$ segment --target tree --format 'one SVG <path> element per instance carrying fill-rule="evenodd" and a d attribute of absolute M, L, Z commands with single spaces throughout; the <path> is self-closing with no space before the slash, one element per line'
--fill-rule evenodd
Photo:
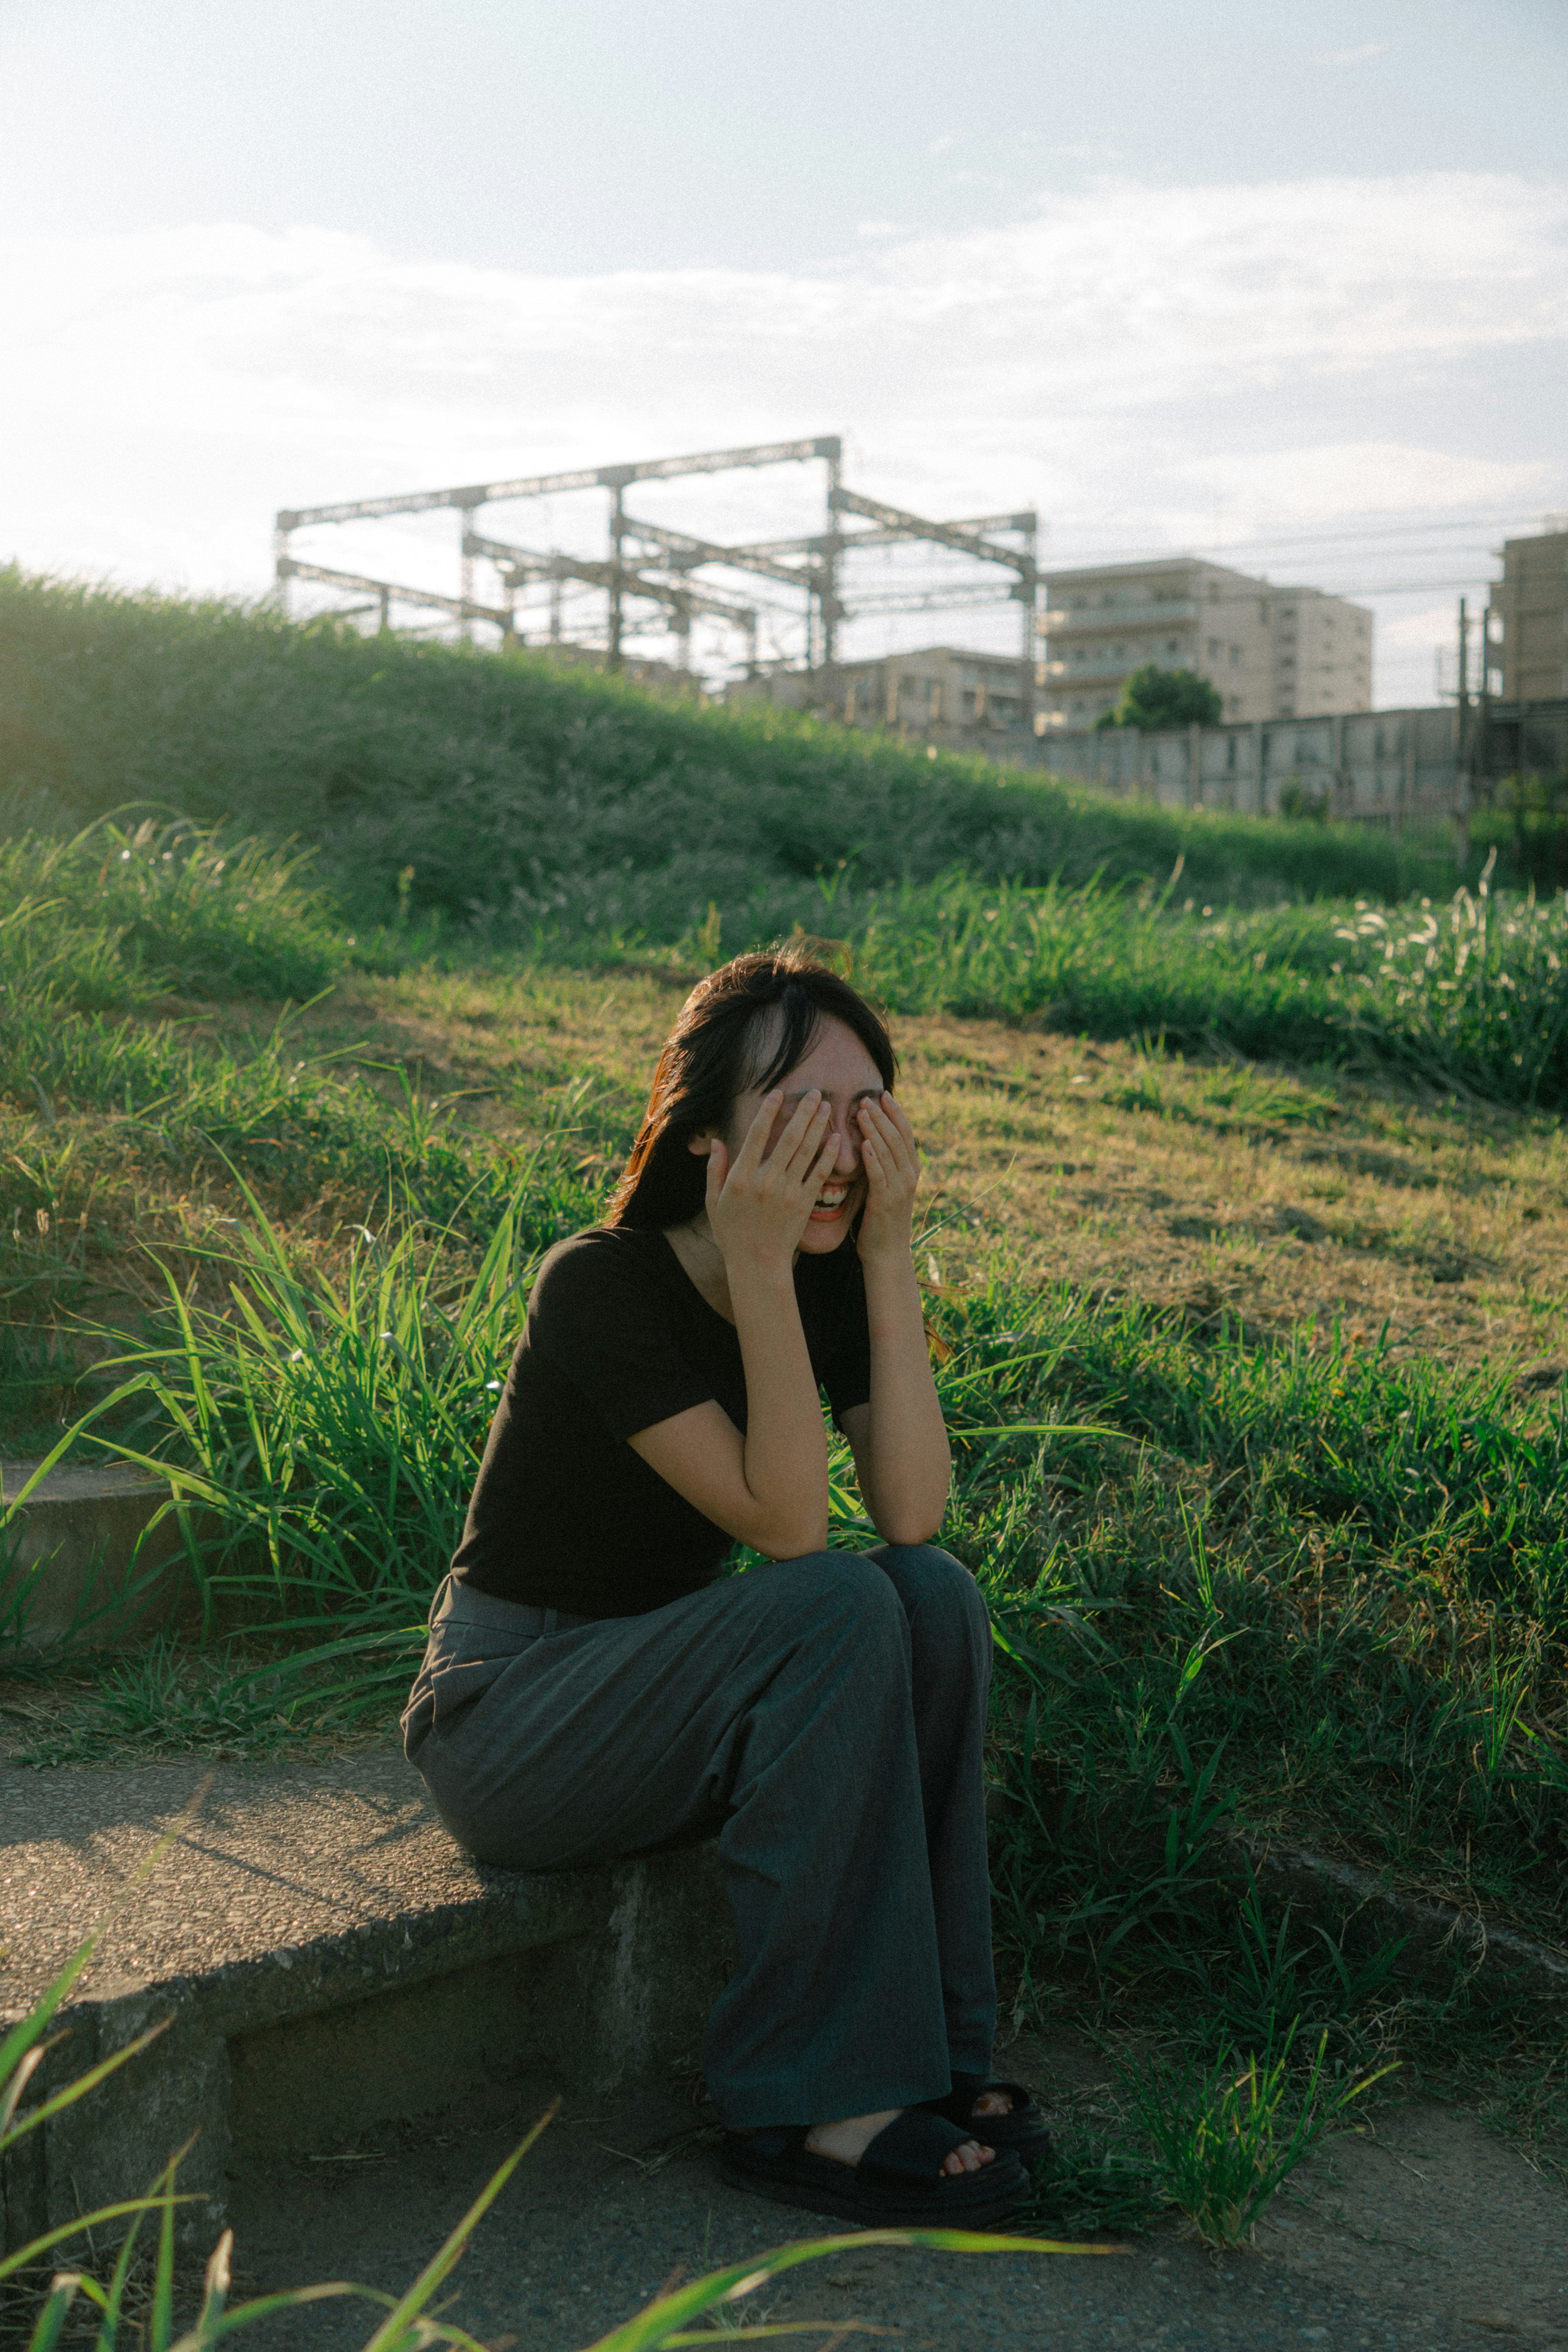
<path fill-rule="evenodd" d="M 1223 698 L 1217 688 L 1187 667 L 1168 669 L 1148 663 L 1133 671 L 1124 681 L 1119 701 L 1113 710 L 1103 713 L 1095 723 L 1097 730 L 1111 727 L 1133 727 L 1145 731 L 1219 722 L 1223 716 Z"/>

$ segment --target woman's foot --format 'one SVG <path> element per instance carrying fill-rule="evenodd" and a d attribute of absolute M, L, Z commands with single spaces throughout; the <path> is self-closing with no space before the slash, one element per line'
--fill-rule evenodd
<path fill-rule="evenodd" d="M 964 2135 L 990 2142 L 999 2153 L 1013 2155 L 1029 2163 L 1046 2158 L 1052 2142 L 1038 2101 L 1024 2084 L 977 2073 L 954 2071 L 952 2093 L 944 2100 L 927 2104 Z"/>
<path fill-rule="evenodd" d="M 810 2151 L 852 2167 L 856 2166 L 871 2142 L 904 2110 L 894 2109 L 815 2125 L 808 2132 L 804 2147 Z M 969 2139 L 947 2154 L 940 2169 L 953 2178 L 975 2172 L 994 2161 L 994 2150 L 977 2140 Z M 1010 2104 L 1004 2099 L 1000 2106 L 977 2102 L 976 2113 L 1006 2113 Z"/>

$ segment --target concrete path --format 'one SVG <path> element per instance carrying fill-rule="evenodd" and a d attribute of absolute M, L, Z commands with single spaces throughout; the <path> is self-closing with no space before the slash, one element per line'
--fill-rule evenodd
<path fill-rule="evenodd" d="M 533 2119 L 564 2088 L 569 2102 L 479 2231 L 453 2281 L 452 2315 L 493 2347 L 580 2352 L 681 2273 L 688 2276 L 834 2227 L 727 2189 L 719 2180 L 692 2068 L 714 1952 L 680 1995 L 691 2029 L 659 2043 L 632 1998 L 638 2053 L 597 2018 L 588 1996 L 683 1980 L 707 1943 L 717 1884 L 703 1853 L 548 1882 L 478 1871 L 445 1840 L 401 1758 L 367 1754 L 308 1767 L 221 1769 L 200 1815 L 117 1927 L 72 2013 L 76 2055 L 172 2009 L 176 2029 L 114 2082 L 125 2094 L 108 2127 L 54 2150 L 32 2190 L 48 2218 L 67 2218 L 99 2163 L 135 2172 L 114 2190 L 141 2187 L 189 2126 L 162 2112 L 179 2065 L 200 2073 L 202 2134 L 184 2177 L 211 2198 L 193 2237 L 204 2254 L 228 2209 L 241 2283 L 254 2289 L 347 2276 L 391 2291 L 407 2284 Z M 1075 2352 L 1148 2346 L 1260 2352 L 1312 2345 L 1458 2352 L 1504 2343 L 1568 2347 L 1568 2194 L 1465 2112 L 1428 2104 L 1383 2105 L 1374 2132 L 1337 2141 L 1278 2201 L 1257 2251 L 1215 2262 L 1169 2224 L 1117 2255 L 967 2257 L 853 2249 L 758 2294 L 769 2316 L 874 2322 L 908 2346 Z M 200 1769 L 182 1763 L 120 1771 L 0 1772 L 0 1992 L 13 2010 L 35 1992 L 191 1792 Z M 1008 2053 L 1009 2064 L 1067 2107 L 1092 2096 L 1097 2069 L 1083 2047 L 1068 2041 Z M 371 2322 L 328 2304 L 253 2340 L 261 2352 L 353 2352 Z M 592 2080 L 640 2087 L 594 2095 Z"/>
<path fill-rule="evenodd" d="M 1385 2109 L 1375 2137 L 1340 2142 L 1302 2178 L 1301 2196 L 1281 2200 L 1255 2252 L 1213 2259 L 1169 2223 L 1110 2257 L 965 2257 L 868 2248 L 801 2269 L 753 2298 L 750 2318 L 871 2321 L 909 2347 L 984 2347 L 987 2352 L 1138 2352 L 1138 2347 L 1200 2347 L 1205 2352 L 1294 2352 L 1313 2345 L 1396 2352 L 1480 2352 L 1480 2347 L 1568 2345 L 1568 2196 L 1466 2113 L 1423 2104 Z M 489 2345 L 535 2352 L 579 2352 L 660 2291 L 676 2270 L 689 2277 L 791 2240 L 834 2231 L 724 2187 L 710 2147 L 678 2152 L 701 2115 L 687 2102 L 644 2100 L 637 2106 L 564 2108 L 481 2228 L 455 2277 L 451 2315 Z M 392 2289 L 411 2279 L 531 2116 L 525 2099 L 507 2121 L 335 2150 L 332 2159 L 249 2168 L 234 2195 L 239 2270 L 255 2288 L 339 2275 Z M 370 2331 L 344 2308 L 320 2307 L 268 2344 L 268 2352 L 350 2352 Z"/>

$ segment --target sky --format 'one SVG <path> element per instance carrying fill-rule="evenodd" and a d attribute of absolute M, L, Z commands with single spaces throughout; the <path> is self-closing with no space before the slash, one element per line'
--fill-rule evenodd
<path fill-rule="evenodd" d="M 924 0 L 0 0 L 0 557 L 56 573 L 254 597 L 269 586 L 275 509 L 783 437 L 841 433 L 852 485 L 925 515 L 1039 509 L 1045 566 L 1189 551 L 1356 596 L 1375 612 L 1378 704 L 1431 701 L 1461 592 L 1483 599 L 1501 539 L 1568 511 L 1568 14 L 1563 0 L 970 0 L 962 11 Z M 789 467 L 637 488 L 640 512 L 716 538 L 820 529 L 821 468 Z M 451 513 L 302 533 L 295 552 L 334 567 L 455 588 Z M 484 528 L 533 546 L 602 551 L 605 500 L 597 494 L 486 509 Z M 861 620 L 846 651 L 932 641 L 1014 645 L 1017 608 Z M 940 556 L 859 558 L 867 590 L 955 576 Z M 799 651 L 792 623 L 765 615 L 768 649 Z M 706 659 L 737 651 L 714 629 L 698 634 Z"/>

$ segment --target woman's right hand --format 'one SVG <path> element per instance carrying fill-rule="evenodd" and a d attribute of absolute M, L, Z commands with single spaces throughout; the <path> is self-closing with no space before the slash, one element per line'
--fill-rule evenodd
<path fill-rule="evenodd" d="M 731 1165 L 726 1145 L 716 1138 L 711 1140 L 706 1171 L 706 1214 L 716 1241 L 731 1272 L 741 1262 L 789 1271 L 823 1181 L 838 1163 L 838 1139 L 830 1132 L 830 1107 L 815 1088 L 803 1097 L 782 1129 L 770 1153 L 767 1150 L 784 1099 L 781 1088 L 765 1097 Z"/>

